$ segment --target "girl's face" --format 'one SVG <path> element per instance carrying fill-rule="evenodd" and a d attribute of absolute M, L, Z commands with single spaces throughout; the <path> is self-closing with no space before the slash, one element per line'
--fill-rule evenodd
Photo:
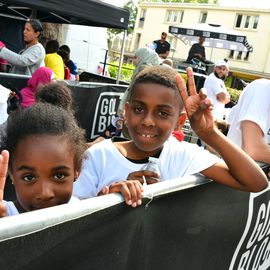
<path fill-rule="evenodd" d="M 30 136 L 20 141 L 19 142 L 15 150 L 12 161 L 12 166 L 10 170 L 10 175 L 16 191 L 19 207 L 23 211 L 30 211 L 49 207 L 67 203 L 70 199 L 72 193 L 73 183 L 79 173 L 74 169 L 73 153 L 72 148 L 69 144 L 68 140 L 62 136 L 44 135 L 39 136 Z"/>
<path fill-rule="evenodd" d="M 147 152 L 146 156 L 155 154 L 159 151 L 172 132 L 175 128 L 179 117 L 180 109 L 180 98 L 173 89 L 158 84 L 150 83 L 139 83 L 134 90 L 130 103 L 126 103 L 126 113 L 128 130 L 137 150 L 138 156 L 143 156 L 139 153 Z"/>

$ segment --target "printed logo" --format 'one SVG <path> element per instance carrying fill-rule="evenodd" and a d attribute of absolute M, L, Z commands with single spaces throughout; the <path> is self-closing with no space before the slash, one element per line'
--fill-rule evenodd
<path fill-rule="evenodd" d="M 105 131 L 107 127 L 111 124 L 112 118 L 112 116 L 116 114 L 121 98 L 124 94 L 125 93 L 108 92 L 104 92 L 102 93 L 101 93 L 97 101 L 94 119 L 93 122 L 91 133 L 91 139 L 93 139 L 101 133 Z"/>
<path fill-rule="evenodd" d="M 232 260 L 230 266 L 229 270 L 265 270 L 270 269 L 270 188 L 267 188 L 266 190 L 260 193 L 251 193 L 249 203 L 249 210 L 247 222 L 245 230 L 238 245 L 236 249 Z"/>

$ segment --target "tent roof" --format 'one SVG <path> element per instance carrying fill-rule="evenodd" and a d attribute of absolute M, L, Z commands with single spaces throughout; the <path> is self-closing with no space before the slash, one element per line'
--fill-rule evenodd
<path fill-rule="evenodd" d="M 191 45 L 198 42 L 198 36 L 204 36 L 205 38 L 204 46 L 208 47 L 233 50 L 240 51 L 252 51 L 253 49 L 251 45 L 247 41 L 246 36 L 238 32 L 231 29 L 228 29 L 220 25 L 203 23 L 199 23 L 199 24 L 187 26 L 188 27 L 184 27 L 170 26 L 168 32 L 176 36 L 187 45 Z"/>
<path fill-rule="evenodd" d="M 25 20 L 33 16 L 43 22 L 59 23 L 63 23 L 93 26 L 124 29 L 127 29 L 129 20 L 129 12 L 125 10 L 103 2 L 98 0 L 0 0 L 0 16 L 8 17 Z"/>

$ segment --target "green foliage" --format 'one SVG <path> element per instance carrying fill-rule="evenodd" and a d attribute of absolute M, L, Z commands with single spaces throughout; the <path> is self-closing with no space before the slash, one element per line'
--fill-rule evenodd
<path fill-rule="evenodd" d="M 129 22 L 127 32 L 127 34 L 132 34 L 134 30 L 137 13 L 137 7 L 134 3 L 133 0 L 128 0 L 123 6 L 122 8 L 128 11 L 129 11 L 130 15 L 129 18 Z M 122 32 L 124 30 L 120 29 L 117 29 L 111 28 L 107 30 L 109 38 L 110 39 L 114 36 Z"/>
<path fill-rule="evenodd" d="M 227 90 L 230 95 L 231 99 L 231 101 L 234 101 L 232 102 L 237 103 L 241 93 L 241 90 L 236 89 L 227 87 Z"/>
<path fill-rule="evenodd" d="M 130 82 L 133 72 L 134 68 L 135 68 L 133 64 L 125 64 L 125 62 L 122 66 L 120 76 L 120 80 Z M 118 73 L 118 67 L 119 63 L 117 62 L 111 62 L 109 66 L 108 67 L 109 73 L 111 78 L 116 78 Z M 112 65 L 114 66 L 111 66 Z"/>

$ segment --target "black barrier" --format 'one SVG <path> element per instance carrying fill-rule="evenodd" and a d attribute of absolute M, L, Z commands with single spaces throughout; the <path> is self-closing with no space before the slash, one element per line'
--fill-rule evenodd
<path fill-rule="evenodd" d="M 0 84 L 7 88 L 12 89 L 16 88 L 20 90 L 21 89 L 27 85 L 27 81 L 30 77 L 31 76 L 13 74 L 7 73 L 0 73 Z"/>
<path fill-rule="evenodd" d="M 80 81 L 87 82 L 96 82 L 101 83 L 116 84 L 116 79 L 100 75 L 88 72 L 82 72 L 80 75 Z M 130 84 L 124 81 L 119 81 L 119 84 L 124 85 L 128 85 Z"/>
<path fill-rule="evenodd" d="M 79 202 L 72 206 L 60 206 L 21 215 L 14 217 L 2 219 L 0 223 L 0 268 L 5 270 L 12 269 L 80 269 L 117 270 L 138 269 L 151 270 L 155 269 L 186 270 L 265 269 L 270 265 L 269 245 L 270 211 L 270 193 L 269 189 L 260 194 L 251 194 L 234 190 L 212 182 L 192 188 L 180 189 L 173 189 L 173 180 L 150 186 L 145 194 L 149 197 L 153 192 L 153 200 L 145 199 L 143 205 L 134 209 L 120 202 L 119 196 L 113 194 Z M 116 204 L 104 209 L 105 201 L 116 199 Z M 53 217 L 55 220 L 53 224 L 47 225 Z M 73 215 L 68 215 L 68 207 Z M 87 214 L 86 209 L 94 209 Z M 161 185 L 159 192 L 154 190 Z M 39 225 L 35 222 L 40 219 Z"/>
<path fill-rule="evenodd" d="M 86 129 L 86 135 L 88 140 L 92 140 L 105 131 L 107 127 L 111 124 L 112 116 L 116 114 L 121 98 L 127 87 L 127 86 L 122 85 L 86 83 L 80 83 L 76 85 L 69 85 L 72 91 L 74 107 L 75 115 L 78 121 L 82 128 Z"/>

